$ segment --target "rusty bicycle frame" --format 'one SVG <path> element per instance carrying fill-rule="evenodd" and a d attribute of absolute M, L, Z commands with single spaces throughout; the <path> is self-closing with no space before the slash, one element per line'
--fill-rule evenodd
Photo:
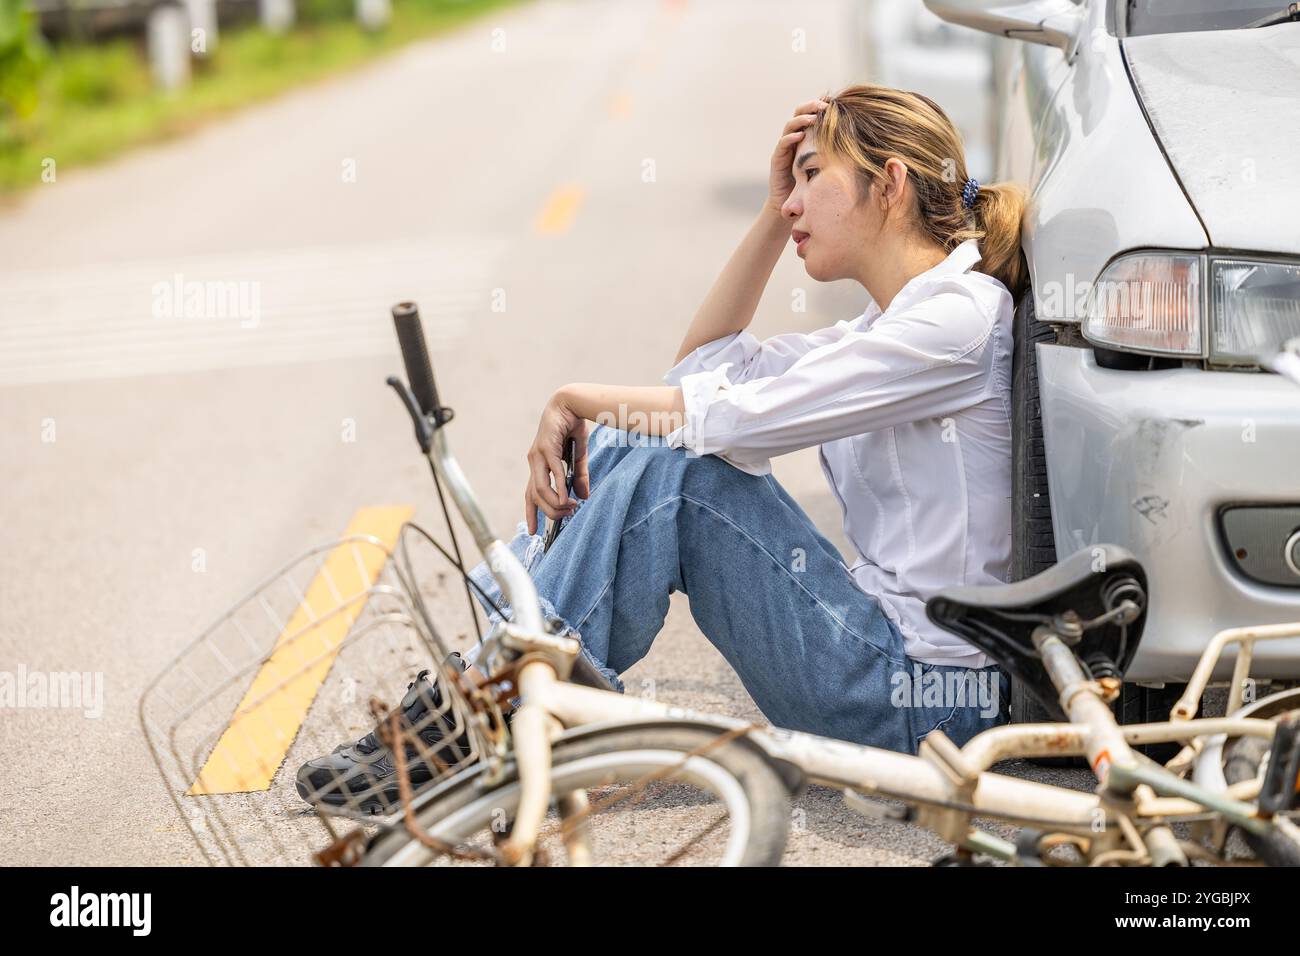
<path fill-rule="evenodd" d="M 514 612 L 514 620 L 498 624 L 488 636 L 478 661 L 489 676 L 507 666 L 521 702 L 510 723 L 511 754 L 518 768 L 520 795 L 511 834 L 499 851 L 508 863 L 529 864 L 554 795 L 563 817 L 585 812 L 584 795 L 551 793 L 551 748 L 556 740 L 615 726 L 696 725 L 746 737 L 773 761 L 813 782 L 845 789 L 850 807 L 872 816 L 916 821 L 955 847 L 961 860 L 978 853 L 1003 861 L 1025 861 L 1024 848 L 974 825 L 976 818 L 998 819 L 1045 831 L 1044 849 L 1067 842 L 1088 864 L 1186 865 L 1190 857 L 1215 856 L 1202 845 L 1175 835 L 1173 824 L 1187 823 L 1222 846 L 1232 826 L 1300 846 L 1300 830 L 1287 813 L 1264 813 L 1255 802 L 1261 784 L 1252 780 L 1212 788 L 1184 777 L 1206 759 L 1206 741 L 1217 736 L 1273 738 L 1277 723 L 1251 715 L 1264 701 L 1248 703 L 1243 695 L 1255 643 L 1300 636 L 1300 623 L 1223 630 L 1206 647 L 1185 693 L 1168 721 L 1120 726 L 1108 706 L 1121 689 L 1118 678 L 1091 679 L 1059 628 L 1039 625 L 1032 638 L 1070 722 L 1000 726 L 981 733 L 959 748 L 938 729 L 925 738 L 916 756 L 744 722 L 569 682 L 579 648 L 577 640 L 548 634 L 532 578 L 492 531 L 441 427 L 451 413 L 438 404 L 415 306 L 402 304 L 393 310 L 412 388 L 404 396 L 425 455 L 444 482 Z M 992 765 L 1009 758 L 1085 755 L 1099 785 L 1090 793 L 990 772 Z M 1238 648 L 1227 716 L 1196 719 L 1201 698 L 1224 651 Z M 496 776 L 473 766 L 414 798 L 413 810 L 434 806 L 450 789 L 466 785 L 492 789 Z M 1137 744 L 1183 742 L 1182 752 L 1163 767 L 1133 749 Z M 590 858 L 582 828 L 570 828 L 564 838 L 572 859 Z M 909 814 L 871 797 L 894 799 L 915 809 Z M 1282 691 L 1288 705 L 1300 709 L 1300 691 Z M 402 813 L 384 822 L 400 826 Z M 400 381 L 388 380 L 402 394 Z"/>

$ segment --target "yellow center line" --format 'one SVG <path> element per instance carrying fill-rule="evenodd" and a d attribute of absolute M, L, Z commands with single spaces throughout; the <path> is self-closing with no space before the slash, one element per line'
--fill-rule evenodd
<path fill-rule="evenodd" d="M 343 536 L 367 535 L 383 542 L 384 548 L 355 543 L 339 545 L 329 553 L 259 671 L 187 794 L 196 795 L 266 791 L 270 786 L 356 618 L 360 614 L 403 525 L 414 511 L 410 506 L 365 507 L 356 512 Z"/>
<path fill-rule="evenodd" d="M 585 194 L 584 190 L 576 184 L 568 184 L 557 189 L 547 200 L 535 222 L 536 232 L 546 235 L 561 234 L 570 228 Z"/>

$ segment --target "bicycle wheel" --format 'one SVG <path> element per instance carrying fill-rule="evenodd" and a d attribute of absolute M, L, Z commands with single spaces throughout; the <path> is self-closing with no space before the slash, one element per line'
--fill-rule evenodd
<path fill-rule="evenodd" d="M 594 863 L 601 865 L 777 865 L 784 853 L 790 817 L 791 791 L 770 761 L 758 749 L 739 740 L 717 743 L 722 731 L 699 727 L 617 727 L 556 742 L 552 750 L 553 794 L 587 790 L 590 812 L 586 820 Z M 432 837 L 488 861 L 494 844 L 506 836 L 521 794 L 514 761 L 508 763 L 501 784 L 487 791 L 477 785 L 478 776 L 442 795 L 437 795 L 416 814 L 420 827 Z M 415 866 L 442 865 L 463 860 L 428 847 L 400 823 L 374 838 L 361 864 L 369 866 Z M 566 858 L 559 817 L 552 805 L 538 842 L 542 862 L 560 862 Z"/>

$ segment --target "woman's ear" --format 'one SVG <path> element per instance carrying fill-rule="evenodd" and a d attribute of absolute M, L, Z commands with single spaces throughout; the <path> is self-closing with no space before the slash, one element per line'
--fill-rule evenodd
<path fill-rule="evenodd" d="M 896 156 L 890 156 L 881 170 L 885 174 L 875 183 L 879 188 L 880 218 L 883 222 L 892 221 L 894 216 L 907 214 L 901 211 L 905 208 L 901 201 L 907 194 L 907 165 Z"/>
<path fill-rule="evenodd" d="M 880 183 L 881 189 L 881 205 L 882 211 L 887 218 L 893 208 L 899 205 L 899 200 L 905 195 L 908 170 L 905 164 L 896 157 L 890 157 L 883 166 L 884 176 Z"/>

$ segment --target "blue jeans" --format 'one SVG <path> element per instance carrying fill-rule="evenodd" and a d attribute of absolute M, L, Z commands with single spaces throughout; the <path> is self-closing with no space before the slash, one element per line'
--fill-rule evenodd
<path fill-rule="evenodd" d="M 509 546 L 530 572 L 555 633 L 580 637 L 584 654 L 622 692 L 621 674 L 645 656 L 663 624 L 673 591 L 686 593 L 695 623 L 730 664 L 765 717 L 779 727 L 915 754 L 922 738 L 937 727 L 960 745 L 979 732 L 1006 721 L 1009 683 L 998 666 L 980 669 L 915 662 L 904 653 L 902 636 L 874 599 L 858 588 L 837 551 L 773 477 L 748 475 L 721 459 L 667 446 L 662 439 L 597 425 L 591 431 L 587 450 L 591 494 L 565 522 L 552 548 L 543 554 L 541 534 L 529 535 L 522 521 Z M 499 604 L 502 595 L 484 562 L 470 576 Z M 545 529 L 545 516 L 538 511 L 538 532 Z"/>

